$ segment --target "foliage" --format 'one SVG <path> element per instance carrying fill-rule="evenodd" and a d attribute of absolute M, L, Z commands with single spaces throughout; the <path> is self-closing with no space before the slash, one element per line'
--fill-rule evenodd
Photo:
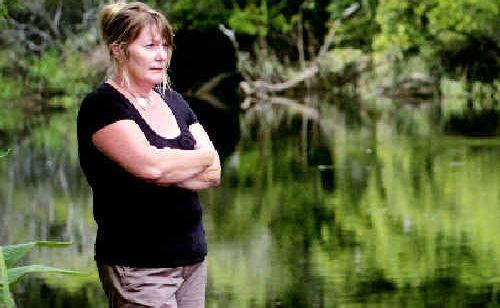
<path fill-rule="evenodd" d="M 381 0 L 377 9 L 376 19 L 381 28 L 380 34 L 376 36 L 374 43 L 377 50 L 384 49 L 397 48 L 405 52 L 410 51 L 415 52 L 418 47 L 426 42 L 428 33 L 426 30 L 427 18 L 428 11 L 435 5 L 436 0 L 412 1 Z"/>
<path fill-rule="evenodd" d="M 437 36 L 439 40 L 445 42 L 453 38 L 450 37 L 454 34 L 469 36 L 479 36 L 494 37 L 499 34 L 497 24 L 500 17 L 500 2 L 492 0 L 460 0 L 456 1 L 450 0 L 437 0 L 435 6 L 427 13 L 428 23 L 428 30 L 432 35 Z"/>
<path fill-rule="evenodd" d="M 8 52 L 0 51 L 0 84 L 2 84 L 2 91 L 0 91 L 0 106 L 3 106 L 3 102 L 11 101 L 20 98 L 23 88 L 23 82 L 22 77 L 18 73 L 18 69 L 13 66 L 9 58 Z"/>
<path fill-rule="evenodd" d="M 344 9 L 356 2 L 361 4 L 361 10 L 349 20 L 341 25 L 337 31 L 337 44 L 343 46 L 355 47 L 366 51 L 371 50 L 374 36 L 380 31 L 380 24 L 377 23 L 376 18 L 376 14 L 379 0 L 364 0 L 360 1 L 348 0 L 343 0 L 341 1 L 331 1 L 327 8 L 333 19 L 340 18 Z"/>
<path fill-rule="evenodd" d="M 442 95 L 441 104 L 441 110 L 444 121 L 448 121 L 451 119 L 458 117 L 465 118 L 468 114 L 472 115 L 481 113 L 483 111 L 487 111 L 500 112 L 500 80 L 493 83 L 483 83 L 478 81 L 472 82 L 469 88 L 465 80 L 452 80 L 448 78 L 444 78 L 441 81 L 441 91 Z M 490 121 L 484 121 L 481 126 L 486 127 Z M 476 133 L 480 133 L 480 129 L 476 129 Z M 493 134 L 495 133 L 495 129 L 493 129 Z"/>
<path fill-rule="evenodd" d="M 0 305 L 5 305 L 7 308 L 16 306 L 10 292 L 11 288 L 23 277 L 27 274 L 32 273 L 48 272 L 53 273 L 78 274 L 78 272 L 41 265 L 33 265 L 17 267 L 14 267 L 17 262 L 31 250 L 34 246 L 43 247 L 65 247 L 71 244 L 66 242 L 39 241 L 22 244 L 4 246 L 0 246 Z"/>
<path fill-rule="evenodd" d="M 24 95 L 28 97 L 38 94 L 48 97 L 63 93 L 72 94 L 88 92 L 90 83 L 96 75 L 102 74 L 102 67 L 94 66 L 89 56 L 97 44 L 96 27 L 95 23 L 98 1 L 89 0 L 85 1 L 18 1 L 12 0 L 4 3 L 4 9 L 2 15 L 6 25 L 0 29 L 0 52 L 2 56 L 0 63 L 0 81 L 5 86 L 0 96 L 0 102 L 5 103 L 18 100 Z"/>
<path fill-rule="evenodd" d="M 467 71 L 467 77 L 469 81 L 473 79 L 490 82 L 497 78 L 500 65 L 500 52 L 498 46 L 498 30 L 497 23 L 500 17 L 500 2 L 493 0 L 463 0 L 457 1 L 441 0 L 408 1 L 384 0 L 378 5 L 376 19 L 381 28 L 381 33 L 375 36 L 374 47 L 380 51 L 388 51 L 394 54 L 402 53 L 404 55 L 421 53 L 431 59 L 437 56 L 446 72 L 451 73 L 459 72 L 463 74 Z M 477 77 L 485 74 L 485 78 Z M 424 52 L 427 48 L 431 52 Z"/>
<path fill-rule="evenodd" d="M 283 80 L 290 76 L 290 69 L 303 67 L 305 62 L 312 59 L 317 53 L 327 32 L 335 26 L 333 21 L 340 17 L 344 9 L 356 2 L 361 4 L 361 11 L 338 26 L 335 38 L 334 45 L 358 49 L 373 55 L 382 54 L 387 56 L 387 61 L 394 64 L 394 75 L 398 75 L 402 61 L 416 55 L 426 59 L 427 74 L 436 75 L 436 81 L 443 72 L 454 78 L 465 76 L 467 82 L 478 81 L 490 83 L 498 78 L 500 70 L 500 53 L 497 22 L 500 14 L 500 3 L 494 0 L 433 0 L 413 1 L 383 0 L 341 0 L 337 1 L 303 0 L 177 0 L 169 1 L 147 0 L 148 4 L 164 12 L 177 30 L 204 31 L 215 28 L 222 23 L 234 30 L 253 76 L 271 76 L 265 80 Z M 0 5 L 0 51 L 2 58 L 0 65 L 0 82 L 5 86 L 0 96 L 0 101 L 14 100 L 22 96 L 22 89 L 50 96 L 86 92 L 89 88 L 85 83 L 95 84 L 104 73 L 104 61 L 95 62 L 98 39 L 96 20 L 101 1 L 94 0 L 76 1 L 46 0 L 38 1 L 3 0 Z"/>
<path fill-rule="evenodd" d="M 83 54 L 77 53 L 63 53 L 55 49 L 50 49 L 41 56 L 33 56 L 29 58 L 28 84 L 34 90 L 38 92 L 61 93 L 65 93 L 70 95 L 88 92 L 90 89 L 89 81 L 92 80 L 96 73 L 93 66 L 86 61 Z M 71 68 L 69 70 L 64 68 Z"/>
<path fill-rule="evenodd" d="M 23 3 L 18 0 L 0 0 L 0 25 L 4 26 L 8 23 L 9 13 L 9 11 L 11 11 L 15 9 L 22 9 L 23 7 Z"/>
<path fill-rule="evenodd" d="M 267 12 L 268 14 L 267 6 L 262 5 L 260 6 L 251 5 L 243 9 L 239 8 L 235 8 L 229 20 L 229 26 L 233 29 L 238 33 L 262 36 L 266 36 L 268 32 L 268 19 Z"/>
<path fill-rule="evenodd" d="M 151 3 L 153 7 L 157 7 L 166 13 L 167 17 L 176 30 L 189 30 L 202 31 L 215 28 L 227 18 L 229 12 L 224 5 L 223 1 L 219 0 L 207 0 L 203 1 L 191 0 L 176 0 L 172 1 L 156 1 L 159 3 Z"/>
<path fill-rule="evenodd" d="M 16 47 L 16 52 L 22 55 L 32 52 L 40 53 L 47 49 L 55 46 L 60 47 L 60 43 L 64 42 L 67 39 L 93 28 L 91 25 L 95 23 L 98 1 L 90 0 L 81 1 L 71 0 L 67 1 L 45 0 L 41 1 L 37 0 L 29 0 L 21 2 L 16 0 L 11 0 L 5 3 L 6 19 L 7 27 L 0 32 L 0 45 L 14 47 Z"/>
<path fill-rule="evenodd" d="M 298 41 L 303 40 L 306 45 L 305 51 L 309 54 L 314 54 L 319 47 L 332 19 L 327 9 L 329 1 L 308 0 L 304 1 L 286 0 L 249 0 L 247 1 L 237 1 L 234 6 L 230 8 L 229 26 L 238 34 L 248 35 L 261 38 L 259 48 L 264 48 L 263 42 L 269 44 L 274 50 L 290 49 L 296 54 Z M 262 38 L 266 38 L 265 42 Z"/>
<path fill-rule="evenodd" d="M 11 151 L 11 149 L 7 149 L 6 151 L 0 153 L 0 158 L 2 158 L 8 155 Z"/>

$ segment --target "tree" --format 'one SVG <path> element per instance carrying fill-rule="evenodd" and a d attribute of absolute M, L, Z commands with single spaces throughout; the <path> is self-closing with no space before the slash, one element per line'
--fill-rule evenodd
<path fill-rule="evenodd" d="M 371 51 L 373 38 L 376 34 L 380 32 L 380 26 L 376 21 L 376 17 L 378 4 L 379 0 L 363 0 L 359 1 L 347 0 L 342 0 L 340 1 L 331 1 L 327 8 L 333 19 L 339 18 L 344 10 L 349 6 L 356 2 L 360 3 L 361 8 L 359 12 L 349 20 L 342 24 L 338 29 L 336 43 L 341 46 L 346 46 L 358 48 L 367 51 Z"/>
<path fill-rule="evenodd" d="M 415 55 L 423 55 L 437 75 L 443 73 L 460 78 L 465 77 L 469 94 L 472 88 L 471 81 L 492 82 L 500 76 L 500 31 L 497 25 L 500 15 L 500 2 L 493 0 L 427 0 L 417 1 L 381 0 L 377 9 L 376 19 L 380 26 L 381 32 L 375 36 L 374 46 L 376 50 L 391 53 L 401 60 L 408 56 Z"/>
<path fill-rule="evenodd" d="M 81 1 L 71 0 L 64 1 L 60 0 L 45 0 L 41 1 L 35 0 L 20 1 L 16 0 L 8 0 L 1 6 L 0 15 L 5 25 L 0 32 L 0 44 L 11 47 L 18 46 L 17 53 L 21 55 L 35 52 L 39 54 L 52 47 L 60 47 L 64 40 L 82 32 L 91 32 L 95 27 L 95 23 L 97 15 L 97 9 L 102 1 L 88 0 Z"/>
<path fill-rule="evenodd" d="M 430 40 L 430 34 L 427 26 L 429 22 L 427 16 L 432 7 L 436 5 L 436 0 L 427 0 L 417 1 L 411 0 L 407 1 L 391 0 L 381 0 L 377 8 L 376 20 L 380 27 L 380 33 L 375 37 L 374 46 L 376 50 L 386 50 L 396 48 L 404 53 L 415 53 L 419 51 L 420 47 Z"/>
<path fill-rule="evenodd" d="M 429 31 L 433 37 L 436 45 L 436 53 L 444 70 L 449 74 L 459 77 L 464 76 L 470 89 L 472 81 L 492 82 L 500 76 L 500 31 L 497 25 L 500 18 L 500 2 L 492 0 L 460 0 L 456 1 L 446 0 L 438 0 L 437 5 L 428 13 L 429 23 Z"/>

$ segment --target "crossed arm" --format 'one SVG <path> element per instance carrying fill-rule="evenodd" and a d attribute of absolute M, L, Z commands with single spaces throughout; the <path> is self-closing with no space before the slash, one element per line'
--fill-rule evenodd
<path fill-rule="evenodd" d="M 204 150 L 210 150 L 213 154 L 213 158 L 211 164 L 202 172 L 188 179 L 177 184 L 177 186 L 193 190 L 200 190 L 208 188 L 214 186 L 218 186 L 220 182 L 221 170 L 219 156 L 209 137 L 201 124 L 195 123 L 190 126 L 189 129 L 196 141 L 195 149 Z"/>
<path fill-rule="evenodd" d="M 190 125 L 190 130 L 195 138 L 196 144 L 195 150 L 161 149 L 151 146 L 140 129 L 133 120 L 120 120 L 101 129 L 92 135 L 92 141 L 100 151 L 123 167 L 132 174 L 147 181 L 164 186 L 174 185 L 193 190 L 199 190 L 218 185 L 220 181 L 220 164 L 218 155 L 203 127 L 199 124 Z"/>

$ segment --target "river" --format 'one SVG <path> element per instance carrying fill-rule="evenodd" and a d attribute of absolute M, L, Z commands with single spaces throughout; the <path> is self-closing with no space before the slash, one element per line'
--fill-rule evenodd
<path fill-rule="evenodd" d="M 466 116 L 448 116 L 439 100 L 408 104 L 383 101 L 365 102 L 356 97 L 329 96 L 313 92 L 296 99 L 302 106 L 261 102 L 244 111 L 211 107 L 201 100 L 187 98 L 215 140 L 222 155 L 223 170 L 221 186 L 201 193 L 205 212 L 204 219 L 209 243 L 207 307 L 356 307 L 360 306 L 399 307 L 430 307 L 500 306 L 500 137 L 496 134 L 468 134 L 459 129 L 474 120 Z M 78 165 L 75 123 L 77 108 L 40 110 L 29 113 L 12 105 L 2 111 L 10 121 L 2 124 L 2 147 L 12 149 L 0 162 L 0 244 L 17 243 L 41 239 L 64 240 L 74 243 L 68 248 L 38 248 L 22 261 L 26 264 L 43 264 L 82 271 L 84 276 L 31 275 L 16 286 L 14 294 L 19 307 L 107 307 L 93 260 L 93 244 L 96 228 L 92 215 L 91 193 Z M 498 126 L 498 114 L 494 113 L 494 122 L 479 121 L 479 127 Z M 228 107 L 236 104 L 222 100 Z"/>

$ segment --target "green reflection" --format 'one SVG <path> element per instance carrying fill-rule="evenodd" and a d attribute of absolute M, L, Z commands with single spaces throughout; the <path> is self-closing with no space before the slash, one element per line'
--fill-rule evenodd
<path fill-rule="evenodd" d="M 318 114 L 306 113 L 280 105 L 264 104 L 255 106 L 240 116 L 241 140 L 232 154 L 224 158 L 223 180 L 220 188 L 203 193 L 206 227 L 209 240 L 209 281 L 207 299 L 207 307 L 248 307 L 282 306 L 290 307 L 362 305 L 399 306 L 435 306 L 498 305 L 500 280 L 500 242 L 497 238 L 500 205 L 500 142 L 499 138 L 467 138 L 443 134 L 446 114 L 439 102 L 420 105 L 388 105 L 381 101 L 359 101 L 355 99 L 322 98 L 318 95 L 309 98 L 306 104 L 319 110 Z M 92 258 L 95 227 L 92 217 L 90 192 L 78 166 L 75 127 L 76 109 L 60 113 L 42 114 L 9 128 L 6 145 L 13 150 L 0 160 L 0 239 L 2 243 L 42 239 L 68 240 L 74 243 L 67 251 L 55 253 L 41 248 L 25 261 L 79 270 L 90 274 L 84 277 L 38 277 L 22 282 L 16 291 L 19 306 L 48 307 L 104 307 L 104 298 Z M 19 112 L 12 108 L 13 117 Z"/>
<path fill-rule="evenodd" d="M 435 111 L 429 106 L 416 107 L 406 106 L 381 115 L 375 112 L 355 128 L 345 122 L 346 114 L 333 105 L 321 109 L 319 119 L 311 119 L 278 107 L 263 107 L 245 114 L 242 120 L 242 139 L 236 152 L 226 160 L 221 188 L 210 194 L 208 217 L 209 222 L 211 285 L 209 295 L 212 306 L 333 306 L 360 303 L 419 306 L 444 304 L 449 305 L 498 304 L 500 242 L 495 235 L 498 231 L 500 190 L 500 175 L 499 171 L 500 143 L 499 138 L 473 139 L 441 135 L 433 119 Z"/>

